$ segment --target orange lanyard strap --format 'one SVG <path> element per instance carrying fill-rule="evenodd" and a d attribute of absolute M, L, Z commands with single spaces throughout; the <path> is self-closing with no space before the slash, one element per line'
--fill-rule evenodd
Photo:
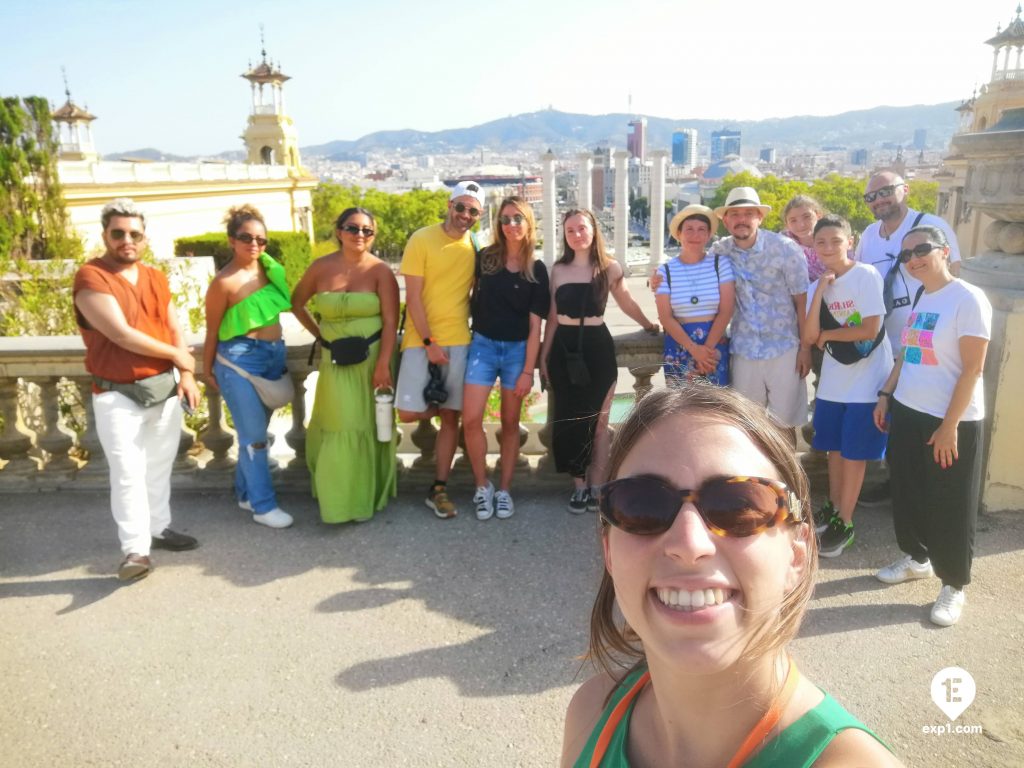
<path fill-rule="evenodd" d="M 590 768 L 598 768 L 603 759 L 612 737 L 630 705 L 650 680 L 650 672 L 646 671 L 616 705 L 609 716 L 600 733 L 590 760 Z"/>
<path fill-rule="evenodd" d="M 750 732 L 728 764 L 726 768 L 738 768 L 744 764 L 751 755 L 761 744 L 778 723 L 784 710 L 792 697 L 799 682 L 800 676 L 791 658 L 785 683 L 782 690 L 759 721 Z"/>

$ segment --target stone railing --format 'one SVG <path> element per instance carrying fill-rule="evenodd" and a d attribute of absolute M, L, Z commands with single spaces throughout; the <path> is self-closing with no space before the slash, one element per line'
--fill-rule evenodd
<path fill-rule="evenodd" d="M 91 397 L 91 381 L 83 366 L 84 348 L 79 337 L 28 337 L 0 339 L 0 492 L 50 490 L 62 488 L 107 487 L 108 469 L 97 435 Z M 184 426 L 173 477 L 174 486 L 230 488 L 236 455 L 235 435 L 225 419 L 220 395 L 206 392 L 207 421 L 197 434 Z M 290 427 L 282 437 L 294 455 L 284 463 L 274 462 L 275 483 L 280 488 L 308 489 L 308 475 L 305 463 L 306 380 L 313 369 L 309 364 L 309 344 L 300 341 L 288 345 L 288 366 L 296 385 L 296 396 L 291 406 Z M 615 336 L 619 366 L 628 370 L 635 393 L 645 394 L 660 366 L 662 340 L 639 332 Z M 401 478 L 417 483 L 432 479 L 437 428 L 427 420 L 400 427 Z M 554 473 L 550 454 L 550 426 L 532 423 L 521 425 L 519 472 L 532 483 L 565 485 L 568 480 Z M 452 477 L 453 484 L 470 484 L 467 459 L 460 452 Z M 488 445 L 492 460 L 498 449 L 498 424 L 487 424 Z M 202 360 L 201 344 L 195 344 L 195 357 Z M 78 403 L 69 410 L 67 402 Z"/>

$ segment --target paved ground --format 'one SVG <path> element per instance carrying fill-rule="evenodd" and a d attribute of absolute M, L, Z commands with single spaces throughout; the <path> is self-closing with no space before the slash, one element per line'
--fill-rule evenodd
<path fill-rule="evenodd" d="M 466 512 L 453 522 L 433 520 L 417 494 L 407 493 L 370 523 L 331 529 L 317 522 L 314 502 L 299 493 L 282 498 L 298 519 L 294 529 L 278 532 L 254 525 L 220 493 L 175 492 L 176 526 L 201 538 L 202 548 L 188 553 L 158 553 L 156 573 L 137 584 L 122 586 L 111 576 L 119 556 L 104 493 L 0 495 L 0 766 L 543 766 L 557 762 L 563 711 L 576 684 L 598 569 L 594 516 L 568 516 L 559 496 L 520 494 L 514 519 L 479 523 Z M 919 582 L 885 589 L 870 573 L 895 555 L 887 510 L 859 512 L 858 540 L 852 552 L 823 566 L 820 585 L 795 651 L 802 670 L 885 736 L 910 766 L 1019 766 L 1024 763 L 1024 676 L 1019 657 L 1024 625 L 1024 516 L 984 517 L 980 527 L 975 575 L 963 623 L 945 631 L 931 626 L 926 615 L 939 585 Z M 977 679 L 977 699 L 956 724 L 983 725 L 983 735 L 923 735 L 922 727 L 947 723 L 928 695 L 933 674 L 950 665 L 964 666 Z"/>

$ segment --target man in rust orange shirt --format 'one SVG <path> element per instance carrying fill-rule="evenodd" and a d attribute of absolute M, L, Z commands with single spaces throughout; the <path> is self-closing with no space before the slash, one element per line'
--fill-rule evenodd
<path fill-rule="evenodd" d="M 144 217 L 131 200 L 120 198 L 109 203 L 101 213 L 105 254 L 84 264 L 76 274 L 73 291 L 76 317 L 86 348 L 86 368 L 93 377 L 93 405 L 98 436 L 110 468 L 111 506 L 124 557 L 117 574 L 121 580 L 136 580 L 151 572 L 150 547 L 179 551 L 199 546 L 195 538 L 170 530 L 170 478 L 179 443 L 183 406 L 195 407 L 200 396 L 194 376 L 195 360 L 185 344 L 174 310 L 165 274 L 138 261 L 146 242 Z"/>

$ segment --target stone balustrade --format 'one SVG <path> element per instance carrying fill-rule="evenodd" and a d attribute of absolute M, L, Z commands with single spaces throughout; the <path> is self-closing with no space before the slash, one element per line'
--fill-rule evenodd
<path fill-rule="evenodd" d="M 108 468 L 96 433 L 91 394 L 91 380 L 84 368 L 84 347 L 79 337 L 26 337 L 0 339 L 0 492 L 29 492 L 67 488 L 106 488 L 108 480 Z M 207 391 L 206 402 L 209 417 L 197 434 L 184 426 L 173 478 L 174 486 L 230 488 L 235 462 L 235 434 L 226 421 L 220 395 Z M 294 457 L 273 467 L 278 488 L 307 490 L 308 475 L 304 460 L 306 407 L 305 382 L 310 373 L 308 336 L 289 340 L 288 365 L 297 393 L 291 406 L 290 427 L 283 436 Z M 414 425 L 400 425 L 400 483 L 426 484 L 434 475 L 434 446 L 437 430 L 427 419 Z M 634 392 L 640 396 L 651 388 L 652 377 L 659 371 L 663 341 L 639 331 L 615 336 L 618 363 L 632 375 Z M 550 427 L 546 424 L 527 423 L 521 426 L 521 451 L 516 471 L 532 484 L 564 487 L 567 479 L 554 473 L 550 450 Z M 461 453 L 457 458 L 452 484 L 471 484 L 467 460 Z M 487 424 L 488 444 L 492 460 L 498 450 L 499 424 Z M 194 344 L 196 360 L 202 359 L 201 344 Z"/>

